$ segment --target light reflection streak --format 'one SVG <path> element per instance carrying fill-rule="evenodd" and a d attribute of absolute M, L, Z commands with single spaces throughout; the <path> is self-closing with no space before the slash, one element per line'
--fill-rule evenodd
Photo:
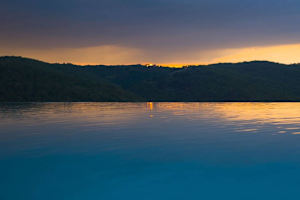
<path fill-rule="evenodd" d="M 278 130 L 277 133 L 283 134 L 284 133 L 289 133 L 294 134 L 299 132 L 300 128 L 300 103 L 156 103 L 158 104 L 157 108 L 162 112 L 170 111 L 174 115 L 178 117 L 189 118 L 193 120 L 214 119 L 218 119 L 217 123 L 231 124 L 237 127 L 237 132 L 256 132 L 260 130 L 262 126 L 268 125 L 272 126 Z M 249 128 L 248 125 L 255 126 L 255 128 Z"/>
<path fill-rule="evenodd" d="M 235 127 L 236 132 L 257 132 L 262 131 L 264 126 L 271 126 L 276 129 L 276 134 L 298 134 L 300 130 L 300 103 L 158 103 L 149 102 L 145 103 L 48 103 L 26 104 L 14 106 L 1 104 L 0 109 L 0 126 L 10 126 L 16 123 L 16 119 L 19 119 L 16 124 L 33 124 L 37 123 L 41 124 L 50 123 L 62 123 L 69 124 L 70 127 L 79 125 L 88 127 L 99 126 L 112 126 L 116 127 L 124 125 L 133 124 L 150 119 L 160 120 L 167 123 L 171 119 L 176 119 L 188 121 L 215 121 L 217 125 L 231 126 Z"/>

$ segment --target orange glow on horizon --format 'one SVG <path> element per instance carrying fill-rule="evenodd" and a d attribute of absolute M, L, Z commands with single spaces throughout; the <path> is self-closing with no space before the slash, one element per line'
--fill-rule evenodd
<path fill-rule="evenodd" d="M 264 60 L 274 62 L 282 63 L 285 64 L 289 64 L 300 63 L 300 44 L 289 44 L 287 45 L 266 46 L 260 47 L 251 47 L 247 48 L 231 49 L 224 50 L 224 54 L 227 54 L 222 57 L 214 59 L 214 62 L 239 62 L 243 61 Z"/>
<path fill-rule="evenodd" d="M 286 64 L 300 63 L 300 43 L 298 44 L 290 44 L 282 45 L 264 46 L 237 48 L 232 48 L 209 50 L 202 50 L 198 52 L 194 52 L 192 56 L 188 55 L 184 56 L 184 52 L 179 57 L 173 55 L 171 50 L 161 57 L 148 54 L 141 49 L 116 46 L 102 46 L 78 48 L 60 49 L 6 49 L 0 49 L 0 55 L 13 55 L 27 57 L 53 63 L 72 63 L 76 65 L 129 65 L 141 63 L 146 66 L 150 67 L 154 66 L 175 67 L 180 67 L 192 65 L 205 65 L 228 62 L 233 63 L 257 60 L 261 60 Z M 165 62 L 166 59 L 170 62 Z"/>
<path fill-rule="evenodd" d="M 161 66 L 170 67 L 180 67 L 192 65 L 206 65 L 218 63 L 235 63 L 253 61 L 267 61 L 280 63 L 285 64 L 291 64 L 300 63 L 300 44 L 288 44 L 286 45 L 262 46 L 253 47 L 225 49 L 221 50 L 215 50 L 223 56 L 214 58 L 209 61 L 205 62 L 183 63 L 170 63 L 160 64 Z M 217 53 L 212 51 L 211 54 Z"/>

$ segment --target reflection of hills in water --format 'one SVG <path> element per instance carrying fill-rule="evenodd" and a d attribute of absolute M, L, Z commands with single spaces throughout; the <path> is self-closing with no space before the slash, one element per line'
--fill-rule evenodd
<path fill-rule="evenodd" d="M 1 104 L 0 108 L 1 124 L 13 124 L 16 118 L 27 123 L 34 120 L 43 123 L 58 123 L 62 122 L 73 124 L 79 123 L 88 126 L 96 125 L 97 126 L 114 125 L 137 123 L 138 121 L 147 119 L 152 120 L 159 120 L 163 122 L 171 119 L 185 121 L 203 121 L 203 120 L 231 126 L 235 126 L 237 131 L 242 132 L 253 132 L 262 131 L 262 126 L 271 126 L 276 129 L 276 133 L 285 133 L 300 134 L 300 103 L 155 103 L 149 102 L 147 103 L 24 103 L 20 104 L 16 103 L 5 104 Z"/>

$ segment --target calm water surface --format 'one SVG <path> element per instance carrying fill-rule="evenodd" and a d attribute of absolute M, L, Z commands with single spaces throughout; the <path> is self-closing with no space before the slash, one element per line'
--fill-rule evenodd
<path fill-rule="evenodd" d="M 0 104 L 0 200 L 92 200 L 96 199 L 107 200 L 118 200 L 122 199 L 135 200 L 199 199 L 252 199 L 300 199 L 300 103 L 37 103 L 19 104 Z"/>

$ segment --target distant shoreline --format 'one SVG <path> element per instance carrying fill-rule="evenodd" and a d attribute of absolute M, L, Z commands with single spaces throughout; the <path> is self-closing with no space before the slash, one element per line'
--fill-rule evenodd
<path fill-rule="evenodd" d="M 258 61 L 239 63 L 234 64 L 230 63 L 226 63 L 200 66 L 192 66 L 180 68 L 174 68 L 154 66 L 137 65 L 127 66 L 81 66 L 70 64 L 51 64 L 27 58 L 26 57 L 0 57 L 0 102 L 300 102 L 300 64 L 288 65 L 263 61 Z"/>
<path fill-rule="evenodd" d="M 11 104 L 26 103 L 30 104 L 31 103 L 300 103 L 300 101 L 14 101 L 8 102 L 10 101 L 4 102 L 6 101 L 0 101 L 0 104 Z"/>

